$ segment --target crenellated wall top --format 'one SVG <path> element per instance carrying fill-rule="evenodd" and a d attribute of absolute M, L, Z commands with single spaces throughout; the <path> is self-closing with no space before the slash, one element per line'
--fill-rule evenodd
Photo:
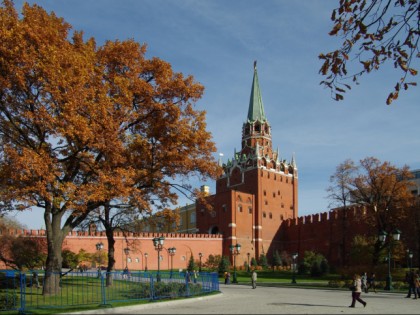
<path fill-rule="evenodd" d="M 124 232 L 114 232 L 114 237 L 126 237 L 131 238 L 136 237 L 149 238 L 160 237 L 162 236 L 166 238 L 193 238 L 200 239 L 204 238 L 209 239 L 222 239 L 224 235 L 218 234 L 200 234 L 178 233 L 126 233 L 124 236 Z M 0 229 L 0 235 L 26 236 L 46 236 L 46 230 L 30 230 L 14 229 L 10 229 L 4 230 Z M 106 237 L 105 231 L 97 231 L 93 232 L 83 231 L 70 231 L 67 236 L 70 237 L 81 237 L 85 236 L 94 237 Z"/>
<path fill-rule="evenodd" d="M 336 208 L 331 210 L 327 212 L 323 212 L 309 215 L 302 216 L 285 220 L 283 224 L 288 227 L 296 226 L 300 225 L 320 223 L 327 222 L 332 222 L 336 220 L 343 220 L 345 213 L 348 219 L 358 218 L 365 215 L 367 210 L 366 207 L 360 206 L 351 206 L 353 207 L 348 207 L 344 210 L 343 208 Z"/>

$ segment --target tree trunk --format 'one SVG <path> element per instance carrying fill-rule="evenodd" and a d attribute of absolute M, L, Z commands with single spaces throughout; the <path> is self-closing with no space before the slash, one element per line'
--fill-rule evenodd
<path fill-rule="evenodd" d="M 114 270 L 115 260 L 115 249 L 114 247 L 115 241 L 112 230 L 106 230 L 106 232 L 108 243 L 108 262 L 107 271 L 106 282 L 106 286 L 112 286 L 112 271 Z"/>
<path fill-rule="evenodd" d="M 62 221 L 62 217 L 65 212 L 58 207 L 48 206 L 44 213 L 44 221 L 46 226 L 47 242 L 48 254 L 46 262 L 46 266 L 43 290 L 43 295 L 55 295 L 60 293 L 62 258 L 62 245 L 66 236 L 70 230 L 70 226 L 65 224 L 61 228 Z"/>

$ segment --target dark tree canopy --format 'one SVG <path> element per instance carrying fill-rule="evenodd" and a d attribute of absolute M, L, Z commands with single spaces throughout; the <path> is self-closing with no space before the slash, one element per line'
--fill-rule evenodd
<path fill-rule="evenodd" d="M 397 99 L 400 91 L 406 90 L 411 86 L 416 86 L 417 82 L 412 80 L 418 73 L 418 64 L 420 56 L 419 49 L 420 26 L 419 22 L 420 14 L 420 2 L 416 0 L 340 0 L 339 7 L 333 11 L 331 19 L 335 23 L 329 35 L 340 36 L 343 40 L 341 48 L 327 53 L 322 53 L 318 56 L 324 62 L 319 72 L 327 78 L 320 83 L 330 89 L 334 99 L 338 101 L 344 99 L 343 93 L 351 89 L 351 85 L 344 82 L 352 81 L 358 85 L 358 78 L 363 75 L 379 69 L 386 63 L 392 63 L 399 72 L 394 89 L 387 98 L 386 104 L 390 105 L 392 101 Z M 348 73 L 347 65 L 349 61 L 353 67 L 351 73 Z"/>

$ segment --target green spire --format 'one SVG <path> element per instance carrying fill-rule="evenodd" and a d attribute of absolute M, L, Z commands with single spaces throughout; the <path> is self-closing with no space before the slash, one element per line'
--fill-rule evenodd
<path fill-rule="evenodd" d="M 251 92 L 250 99 L 248 114 L 248 121 L 252 122 L 258 120 L 262 122 L 266 121 L 262 99 L 258 81 L 258 78 L 256 65 L 256 61 L 254 61 L 254 74 Z"/>

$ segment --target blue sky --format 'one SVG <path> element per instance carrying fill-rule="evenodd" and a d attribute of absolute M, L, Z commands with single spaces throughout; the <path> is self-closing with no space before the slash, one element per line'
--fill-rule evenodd
<path fill-rule="evenodd" d="M 272 127 L 273 148 L 279 148 L 281 157 L 288 160 L 295 154 L 299 175 L 299 216 L 328 211 L 329 207 L 326 190 L 329 185 L 329 178 L 340 163 L 349 158 L 356 161 L 372 155 L 383 161 L 389 161 L 399 167 L 406 164 L 412 169 L 420 169 L 420 87 L 413 87 L 390 106 L 385 105 L 386 97 L 392 89 L 399 74 L 390 66 L 363 78 L 341 102 L 332 101 L 329 91 L 318 84 L 323 78 L 318 72 L 321 65 L 318 55 L 339 47 L 341 39 L 327 35 L 333 25 L 330 19 L 332 10 L 338 5 L 338 0 L 291 1 L 287 0 L 177 0 L 52 0 L 48 1 L 27 1 L 37 4 L 63 18 L 72 25 L 74 30 L 84 30 L 85 38 L 94 37 L 100 46 L 106 40 L 119 40 L 132 39 L 148 45 L 148 57 L 156 56 L 170 63 L 175 71 L 193 75 L 197 81 L 205 86 L 204 96 L 197 104 L 197 108 L 206 110 L 208 129 L 212 134 L 219 153 L 223 153 L 225 161 L 233 156 L 234 149 L 240 149 L 242 125 L 247 115 L 253 72 L 253 61 L 257 60 L 258 75 L 266 115 Z M 41 211 L 33 211 L 16 217 L 30 228 L 37 229 L 44 226 Z M 16 8 L 21 9 L 23 1 L 15 1 Z M 214 182 L 209 182 L 211 192 L 215 191 Z M 195 182 L 197 187 L 204 183 Z"/>

